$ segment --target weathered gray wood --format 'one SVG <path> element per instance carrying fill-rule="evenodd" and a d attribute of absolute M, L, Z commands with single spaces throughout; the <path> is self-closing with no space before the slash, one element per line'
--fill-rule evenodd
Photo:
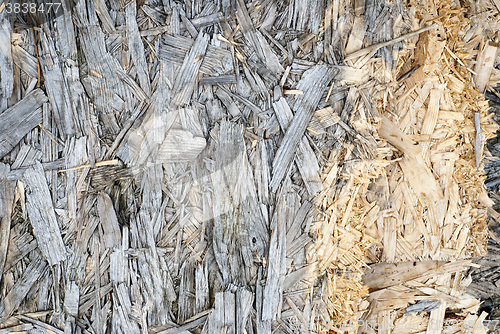
<path fill-rule="evenodd" d="M 40 251 L 51 266 L 58 264 L 66 258 L 66 250 L 55 214 L 51 196 L 47 183 L 44 170 L 42 166 L 39 162 L 34 165 L 29 167 L 24 174 L 24 178 L 29 190 L 27 194 L 27 201 L 26 206 L 28 214 Z"/>
<path fill-rule="evenodd" d="M 0 304 L 0 322 L 2 322 L 8 317 L 12 315 L 13 313 L 19 306 L 33 285 L 44 273 L 47 269 L 47 263 L 37 251 L 34 256 L 33 256 L 29 265 L 26 269 L 22 277 L 16 281 L 16 283 L 5 297 Z"/>
<path fill-rule="evenodd" d="M 41 108 L 42 104 L 48 101 L 47 97 L 41 89 L 36 89 L 16 104 L 0 114 L 0 158 L 4 156 L 12 150 L 25 135 L 35 127 L 42 122 L 42 112 Z"/>
<path fill-rule="evenodd" d="M 134 60 L 134 64 L 136 69 L 139 82 L 141 87 L 148 96 L 151 94 L 151 88 L 148 68 L 145 57 L 144 48 L 139 32 L 136 17 L 137 13 L 136 2 L 132 1 L 125 6 L 125 10 L 127 31 L 128 45 L 131 55 Z"/>
<path fill-rule="evenodd" d="M 188 102 L 192 94 L 198 83 L 197 76 L 202 63 L 201 61 L 205 54 L 207 49 L 209 38 L 207 34 L 200 32 L 193 45 L 184 60 L 174 83 L 173 84 L 173 101 L 176 105 L 183 106 Z"/>
<path fill-rule="evenodd" d="M 14 45 L 12 48 L 12 56 L 14 63 L 30 76 L 33 78 L 38 78 L 38 66 L 37 59 L 26 51 L 26 50 L 19 46 Z"/>
<path fill-rule="evenodd" d="M 78 286 L 73 280 L 67 288 L 65 292 L 64 309 L 67 314 L 72 317 L 76 319 L 78 315 L 79 301 L 80 292 Z"/>
<path fill-rule="evenodd" d="M 319 175 L 319 165 L 315 155 L 306 137 L 302 137 L 298 144 L 295 160 L 307 189 L 311 196 L 314 196 L 322 190 L 322 182 Z M 286 101 L 282 96 L 279 100 L 273 103 L 273 107 L 283 132 L 286 132 L 293 118 L 293 114 L 290 109 Z M 275 96 L 279 92 L 275 88 Z"/>
<path fill-rule="evenodd" d="M 1 98 L 0 107 L 0 112 L 4 111 L 7 107 L 7 99 L 11 97 L 13 90 L 14 81 L 13 74 L 12 48 L 11 41 L 11 24 L 6 16 L 6 13 L 2 12 L 0 15 L 0 76 L 0 94 Z"/>
<path fill-rule="evenodd" d="M 224 292 L 219 292 L 215 294 L 215 308 L 209 316 L 206 324 L 203 329 L 202 334 L 214 333 L 220 333 L 235 334 L 237 330 L 236 317 L 236 295 L 230 291 Z"/>
<path fill-rule="evenodd" d="M 10 238 L 8 245 L 8 251 L 4 269 L 4 271 L 11 269 L 14 265 L 20 261 L 32 251 L 37 248 L 37 243 L 33 236 L 29 232 L 21 233 L 19 228 L 11 229 Z"/>
<path fill-rule="evenodd" d="M 97 208 L 99 213 L 100 221 L 103 231 L 104 235 L 103 246 L 108 248 L 112 248 L 121 244 L 121 236 L 120 229 L 114 208 L 111 199 L 108 195 L 104 193 L 100 193 L 98 197 L 97 204 Z"/>
<path fill-rule="evenodd" d="M 40 58 L 41 70 L 44 76 L 48 98 L 55 115 L 55 120 L 59 131 L 66 136 L 72 136 L 80 133 L 79 123 L 77 117 L 76 103 L 73 103 L 83 91 L 83 87 L 79 81 L 78 74 L 73 72 L 69 69 L 65 70 L 66 67 L 64 63 L 65 59 L 59 56 L 55 47 L 55 43 L 50 34 L 41 33 L 41 51 Z"/>
<path fill-rule="evenodd" d="M 287 216 L 287 206 L 286 197 L 281 195 L 277 207 L 276 214 L 273 218 L 272 224 L 271 237 L 269 248 L 269 257 L 267 267 L 267 278 L 263 293 L 262 318 L 263 322 L 271 322 L 275 320 L 280 313 L 282 300 L 283 288 L 283 284 L 286 272 L 286 234 L 285 227 Z M 288 185 L 281 188 L 282 194 L 288 192 Z"/>
<path fill-rule="evenodd" d="M 282 74 L 284 70 L 278 59 L 278 58 L 260 32 L 256 30 L 253 24 L 244 1 L 242 0 L 236 0 L 237 8 L 236 14 L 243 33 L 248 42 L 253 48 L 266 67 L 277 77 L 278 77 Z"/>
<path fill-rule="evenodd" d="M 334 70 L 325 65 L 318 65 L 305 73 L 298 85 L 297 88 L 303 91 L 303 95 L 299 95 L 292 109 L 295 109 L 295 115 L 287 130 L 280 146 L 273 161 L 273 176 L 269 186 L 275 191 L 283 179 L 287 171 L 290 167 L 290 163 L 295 156 L 298 144 L 302 138 L 309 122 L 311 120 L 313 112 L 320 100 L 326 87 L 333 77 Z"/>
<path fill-rule="evenodd" d="M 226 287 L 231 283 L 239 280 L 241 270 L 238 259 L 239 245 L 239 222 L 241 218 L 238 212 L 237 207 L 245 200 L 244 195 L 240 190 L 246 180 L 242 175 L 242 171 L 247 168 L 245 159 L 244 158 L 245 146 L 242 127 L 227 121 L 222 121 L 218 141 L 218 145 L 216 153 L 216 172 L 212 174 L 212 183 L 217 186 L 218 191 L 214 193 L 213 206 L 214 223 L 213 234 L 213 247 L 216 260 L 222 275 L 223 281 Z"/>
<path fill-rule="evenodd" d="M 193 39 L 177 35 L 171 35 L 165 34 L 163 41 L 160 45 L 159 57 L 166 62 L 180 66 L 183 64 L 183 61 L 194 43 Z M 201 65 L 199 69 L 201 73 L 209 75 L 224 74 L 233 71 L 233 58 L 231 53 L 229 50 L 217 48 L 209 45 L 205 55 L 201 60 Z"/>
<path fill-rule="evenodd" d="M 200 80 L 200 85 L 209 85 L 228 84 L 232 84 L 236 83 L 236 77 L 233 75 L 219 75 L 221 76 L 211 77 L 205 77 Z"/>
<path fill-rule="evenodd" d="M 14 199 L 14 184 L 6 179 L 9 172 L 9 166 L 0 163 L 0 281 L 1 283 L 7 258 L 7 254 L 11 227 L 11 218 Z"/>

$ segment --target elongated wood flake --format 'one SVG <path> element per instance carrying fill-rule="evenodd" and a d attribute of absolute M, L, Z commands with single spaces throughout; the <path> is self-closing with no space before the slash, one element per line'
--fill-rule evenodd
<path fill-rule="evenodd" d="M 176 104 L 181 106 L 189 102 L 189 100 L 197 84 L 196 78 L 199 70 L 202 63 L 202 59 L 206 52 L 208 44 L 209 38 L 207 34 L 200 32 L 191 49 L 184 59 L 183 63 L 173 86 L 173 102 Z"/>
<path fill-rule="evenodd" d="M 136 2 L 131 0 L 125 7 L 127 30 L 128 46 L 136 68 L 139 81 L 141 87 L 147 95 L 151 95 L 151 86 L 148 71 L 148 67 L 146 62 L 144 46 L 140 36 L 136 18 L 137 13 Z"/>
<path fill-rule="evenodd" d="M 322 183 L 319 174 L 319 165 L 316 157 L 306 137 L 302 137 L 299 143 L 296 156 L 296 162 L 309 194 L 314 195 L 318 193 L 322 190 Z M 277 116 L 278 120 L 283 131 L 287 131 L 288 125 L 292 121 L 293 115 L 285 99 L 282 96 L 277 102 L 273 103 L 273 107 Z"/>
<path fill-rule="evenodd" d="M 298 97 L 293 109 L 295 109 L 295 115 L 287 130 L 280 146 L 273 161 L 273 176 L 269 186 L 274 190 L 276 190 L 286 173 L 295 155 L 299 143 L 302 138 L 307 127 L 326 87 L 333 77 L 333 70 L 325 65 L 318 65 L 304 73 L 303 77 L 296 88 L 305 92 Z"/>
<path fill-rule="evenodd" d="M 1 322 L 11 315 L 19 306 L 35 282 L 40 278 L 47 268 L 47 263 L 42 258 L 38 252 L 36 252 L 27 268 L 26 268 L 22 277 L 18 279 L 10 291 L 0 304 L 0 322 Z"/>
<path fill-rule="evenodd" d="M 0 86 L 0 94 L 2 97 L 2 102 L 0 105 L 0 112 L 3 108 L 2 106 L 7 100 L 12 94 L 13 88 L 13 71 L 11 41 L 11 25 L 8 19 L 3 15 L 0 18 Z"/>
<path fill-rule="evenodd" d="M 2 275 L 7 256 L 7 252 L 9 243 L 10 229 L 12 208 L 14 199 L 14 190 L 13 183 L 7 180 L 7 177 L 9 170 L 8 166 L 0 163 L 0 275 Z"/>
<path fill-rule="evenodd" d="M 264 64 L 269 68 L 273 74 L 279 76 L 284 70 L 277 57 L 261 33 L 255 29 L 247 9 L 246 5 L 243 0 L 237 0 L 237 12 L 236 14 L 243 33 L 246 38 Z"/>
<path fill-rule="evenodd" d="M 98 199 L 97 206 L 99 214 L 101 224 L 103 228 L 104 236 L 104 247 L 112 248 L 119 245 L 121 240 L 121 235 L 117 217 L 115 212 L 111 198 L 105 193 L 100 193 Z"/>
<path fill-rule="evenodd" d="M 33 233 L 37 240 L 39 248 L 51 266 L 59 263 L 66 258 L 66 252 L 54 210 L 52 199 L 41 163 L 37 162 L 36 164 L 29 167 L 24 174 L 26 184 L 29 188 L 27 195 L 27 201 L 26 206 L 30 221 L 33 228 Z"/>
<path fill-rule="evenodd" d="M 0 115 L 0 158 L 1 158 L 14 148 L 23 137 L 36 126 L 42 122 L 42 112 L 41 108 L 42 104 L 49 101 L 41 89 L 36 89 L 25 97 L 19 102 L 2 113 Z"/>

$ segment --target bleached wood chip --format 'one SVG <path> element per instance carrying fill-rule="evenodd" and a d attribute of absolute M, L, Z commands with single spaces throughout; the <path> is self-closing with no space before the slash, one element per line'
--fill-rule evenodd
<path fill-rule="evenodd" d="M 217 96 L 224 105 L 232 117 L 236 117 L 241 116 L 241 112 L 238 106 L 227 92 L 221 89 L 217 89 L 216 94 Z"/>
<path fill-rule="evenodd" d="M 116 249 L 110 255 L 110 278 L 112 282 L 117 283 L 121 283 L 126 281 L 128 274 L 127 259 L 123 250 L 121 249 Z"/>
<path fill-rule="evenodd" d="M 36 327 L 42 332 L 48 331 L 57 334 L 64 334 L 65 332 L 49 324 L 43 322 L 36 319 L 31 318 L 25 315 L 19 315 L 18 318 L 24 321 L 32 323 L 35 327 Z"/>
<path fill-rule="evenodd" d="M 418 196 L 422 196 L 431 201 L 436 201 L 442 198 L 443 195 L 442 190 L 433 175 L 429 168 L 423 160 L 421 153 L 420 145 L 414 145 L 413 141 L 405 134 L 401 131 L 397 125 L 393 123 L 385 117 L 382 117 L 382 122 L 380 130 L 380 136 L 405 153 L 405 157 L 400 162 L 408 181 Z"/>
<path fill-rule="evenodd" d="M 196 298 L 195 303 L 197 314 L 209 308 L 209 294 L 210 292 L 209 285 L 208 268 L 206 263 L 201 263 L 196 267 L 195 278 L 195 292 Z"/>
<path fill-rule="evenodd" d="M 165 330 L 159 331 L 154 330 L 156 329 L 150 329 L 150 332 L 154 334 L 188 334 L 192 333 L 189 330 L 200 326 L 207 322 L 207 320 L 208 316 L 206 315 L 207 311 L 205 311 L 202 316 L 199 317 L 183 325 Z M 209 310 L 208 313 L 209 313 L 213 310 Z"/>
<path fill-rule="evenodd" d="M 199 71 L 204 74 L 211 75 L 222 75 L 233 70 L 233 58 L 231 53 L 229 50 L 217 48 L 209 45 L 205 55 L 201 60 L 201 64 Z M 174 36 L 166 34 L 160 47 L 159 58 L 173 65 L 181 66 L 185 58 L 194 42 L 192 39 L 177 35 Z"/>
<path fill-rule="evenodd" d="M 221 76 L 211 77 L 205 77 L 200 80 L 200 85 L 209 85 L 228 84 L 232 84 L 236 83 L 236 79 L 235 75 L 219 75 Z"/>
<path fill-rule="evenodd" d="M 225 285 L 229 284 L 233 279 L 239 276 L 239 269 L 237 256 L 238 244 L 238 222 L 240 218 L 235 208 L 245 199 L 241 197 L 240 188 L 247 180 L 241 177 L 242 170 L 246 169 L 246 163 L 244 159 L 245 149 L 242 127 L 229 122 L 223 121 L 221 125 L 219 137 L 219 146 L 217 147 L 216 172 L 212 174 L 212 182 L 217 189 L 214 194 L 213 205 L 214 222 L 213 245 L 216 260 L 222 275 L 223 281 Z"/>
<path fill-rule="evenodd" d="M 471 262 L 470 260 L 463 260 L 452 262 L 427 260 L 425 261 L 390 263 L 381 262 L 371 265 L 369 269 L 364 273 L 363 282 L 372 290 L 377 290 L 392 286 L 396 286 L 405 282 L 421 277 L 429 277 L 433 275 L 452 272 L 455 270 L 464 271 Z"/>
<path fill-rule="evenodd" d="M 250 316 L 252 309 L 254 296 L 252 292 L 244 288 L 239 288 L 236 292 L 236 334 L 242 334 L 246 333 L 246 328 L 249 315 Z"/>
<path fill-rule="evenodd" d="M 443 324 L 445 316 L 445 312 L 447 308 L 447 304 L 446 301 L 443 301 L 440 306 L 436 309 L 432 310 L 430 313 L 429 322 L 427 328 L 426 334 L 434 334 L 442 333 L 443 328 Z"/>
<path fill-rule="evenodd" d="M 22 332 L 32 332 L 30 331 L 34 328 L 32 324 L 23 324 L 15 326 L 9 327 L 8 327 L 0 329 L 0 334 L 8 334 Z"/>
<path fill-rule="evenodd" d="M 476 167 L 479 167 L 482 160 L 483 154 L 483 142 L 481 126 L 481 120 L 480 113 L 476 112 L 474 114 L 474 122 L 476 133 L 474 142 L 475 154 L 475 159 Z"/>
<path fill-rule="evenodd" d="M 312 263 L 308 265 L 287 274 L 283 283 L 283 290 L 287 290 L 291 288 L 301 280 L 310 280 L 318 275 L 317 268 L 317 263 Z"/>
<path fill-rule="evenodd" d="M 361 49 L 365 35 L 366 30 L 367 26 L 365 20 L 363 10 L 360 10 L 361 13 L 356 15 L 353 22 L 351 34 L 349 36 L 348 42 L 345 50 L 346 54 L 349 54 L 360 49 Z M 357 3 L 364 3 L 364 1 L 360 1 L 358 0 Z"/>
<path fill-rule="evenodd" d="M 386 42 L 382 42 L 362 49 L 351 53 L 346 56 L 344 60 L 350 60 L 364 55 L 374 50 L 377 50 L 383 47 L 389 46 L 404 40 L 428 31 L 432 29 L 436 29 L 438 26 L 437 24 L 433 24 L 428 26 L 409 33 L 396 38 Z"/>
<path fill-rule="evenodd" d="M 128 287 L 123 283 L 119 283 L 115 288 L 113 294 L 113 305 L 114 303 L 113 311 L 116 312 L 117 316 L 114 320 L 116 321 L 116 325 L 115 331 L 118 331 L 118 328 L 125 334 L 139 333 L 140 332 L 138 324 L 130 318 L 132 306 L 130 293 Z"/>
<path fill-rule="evenodd" d="M 476 73 L 474 79 L 474 84 L 477 90 L 484 93 L 489 83 L 490 78 L 495 62 L 496 56 L 498 52 L 498 44 L 487 41 L 484 45 L 479 54 L 474 71 Z"/>

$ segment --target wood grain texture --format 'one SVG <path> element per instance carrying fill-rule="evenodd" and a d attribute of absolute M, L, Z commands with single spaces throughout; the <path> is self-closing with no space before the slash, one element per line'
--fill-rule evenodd
<path fill-rule="evenodd" d="M 486 333 L 480 299 L 467 293 L 472 260 L 486 251 L 488 215 L 496 217 L 486 189 L 500 186 L 499 163 L 485 145 L 498 129 L 482 90 L 496 102 L 492 89 L 500 78 L 495 62 L 499 12 L 492 1 L 413 1 L 410 6 L 402 0 L 293 0 L 63 1 L 61 15 L 46 17 L 44 22 L 5 19 L 5 7 L 0 6 L 0 309 L 0 332 L 188 334 L 358 333 L 352 324 L 375 324 L 366 333 L 406 333 L 409 325 L 421 332 L 456 332 L 449 321 L 459 319 L 474 325 L 473 333 Z M 474 272 L 474 279 L 498 279 L 494 266 Z M 481 299 L 496 286 L 491 282 L 472 289 Z"/>
<path fill-rule="evenodd" d="M 0 157 L 4 156 L 11 151 L 26 134 L 39 124 L 42 122 L 42 116 L 41 107 L 43 103 L 48 102 L 47 97 L 42 90 L 36 89 L 25 97 L 15 105 L 6 110 L 0 114 Z"/>

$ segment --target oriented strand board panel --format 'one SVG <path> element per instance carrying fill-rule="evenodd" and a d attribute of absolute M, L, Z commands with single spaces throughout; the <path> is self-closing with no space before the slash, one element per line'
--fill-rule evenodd
<path fill-rule="evenodd" d="M 486 333 L 486 313 L 479 312 L 481 301 L 466 293 L 471 281 L 467 273 L 474 257 L 484 256 L 488 237 L 487 216 L 496 216 L 485 188 L 499 185 L 498 166 L 485 145 L 498 129 L 484 94 L 498 99 L 491 89 L 500 79 L 497 56 L 500 15 L 495 1 L 320 0 L 227 0 L 127 1 L 64 1 L 50 13 L 11 16 L 9 2 L 0 6 L 0 332 L 199 334 L 380 333 L 455 333 L 457 321 L 473 333 Z M 476 271 L 475 277 L 496 277 L 493 271 Z M 474 286 L 481 293 L 495 285 Z"/>

